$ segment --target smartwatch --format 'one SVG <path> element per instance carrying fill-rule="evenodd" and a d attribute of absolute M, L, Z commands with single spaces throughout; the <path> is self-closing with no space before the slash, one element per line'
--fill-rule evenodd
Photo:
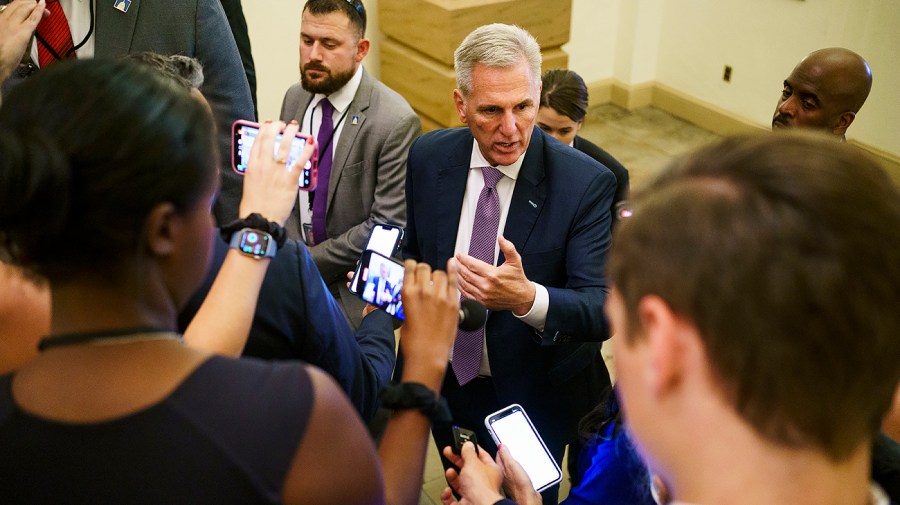
<path fill-rule="evenodd" d="M 277 245 L 273 237 L 269 233 L 252 228 L 244 228 L 232 234 L 229 247 L 237 250 L 243 254 L 249 256 L 259 259 L 267 257 L 270 258 L 275 257 L 277 250 Z"/>

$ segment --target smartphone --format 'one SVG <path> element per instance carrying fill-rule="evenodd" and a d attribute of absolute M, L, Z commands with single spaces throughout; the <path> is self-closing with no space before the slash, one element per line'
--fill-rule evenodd
<path fill-rule="evenodd" d="M 512 456 L 523 466 L 536 490 L 539 492 L 560 482 L 562 475 L 560 468 L 549 451 L 532 423 L 521 406 L 516 403 L 489 415 L 485 419 L 485 425 L 496 444 L 507 446 Z"/>
<path fill-rule="evenodd" d="M 397 226 L 384 224 L 376 224 L 372 230 L 364 250 L 372 250 L 380 253 L 385 256 L 392 256 L 397 249 L 403 237 L 403 229 Z M 360 271 L 361 261 L 358 263 L 349 287 L 350 292 L 356 294 L 358 289 L 358 278 Z"/>
<path fill-rule="evenodd" d="M 356 294 L 365 301 L 382 309 L 389 314 L 401 320 L 405 319 L 402 306 L 401 291 L 405 271 L 403 265 L 387 256 L 371 250 L 363 251 L 361 258 L 358 276 L 354 276 L 353 280 L 358 282 L 360 287 Z"/>
<path fill-rule="evenodd" d="M 232 141 L 232 165 L 234 170 L 241 175 L 245 173 L 250 157 L 251 148 L 259 131 L 259 123 L 242 120 L 238 120 L 233 124 Z M 316 190 L 317 182 L 317 171 L 318 165 L 317 152 L 313 156 L 304 167 L 298 183 L 301 190 L 308 191 Z M 287 162 L 287 166 L 293 166 L 302 153 L 305 144 L 310 136 L 298 132 L 293 140 Z M 279 133 L 276 138 L 273 156 L 277 154 L 283 135 Z"/>

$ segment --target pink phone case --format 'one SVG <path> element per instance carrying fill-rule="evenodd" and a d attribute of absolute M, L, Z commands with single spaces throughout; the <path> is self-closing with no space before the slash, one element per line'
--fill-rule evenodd
<path fill-rule="evenodd" d="M 232 131 L 232 143 L 231 158 L 233 170 L 243 176 L 246 169 L 245 161 L 249 158 L 249 149 L 242 149 L 242 140 L 244 127 L 258 133 L 260 124 L 245 120 L 238 120 L 233 124 Z M 318 180 L 318 146 L 316 145 L 313 155 L 310 160 L 309 167 L 305 169 L 299 181 L 299 189 L 306 191 L 312 191 L 316 189 Z M 297 133 L 296 137 L 302 139 L 306 142 L 310 141 L 315 142 L 314 137 L 301 133 Z"/>

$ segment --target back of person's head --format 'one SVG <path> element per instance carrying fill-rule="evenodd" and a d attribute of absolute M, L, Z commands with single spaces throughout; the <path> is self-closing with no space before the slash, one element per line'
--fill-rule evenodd
<path fill-rule="evenodd" d="M 201 197 L 215 182 L 217 161 L 212 120 L 208 112 L 172 79 L 158 77 L 152 70 L 127 62 L 85 60 L 55 64 L 15 88 L 0 111 L 0 232 L 0 249 L 11 261 L 47 276 L 52 283 L 101 268 L 112 268 L 125 259 L 140 255 L 143 229 L 148 212 L 159 203 L 170 202 L 179 213 L 195 209 Z"/>
<path fill-rule="evenodd" d="M 642 298 L 654 294 L 698 330 L 712 379 L 723 400 L 761 436 L 781 446 L 813 448 L 840 462 L 874 436 L 900 377 L 900 193 L 878 165 L 851 147 L 816 135 L 795 132 L 731 138 L 681 159 L 633 201 L 633 215 L 618 225 L 609 266 L 610 276 L 627 309 L 627 324 L 634 330 L 624 337 L 629 344 L 644 338 L 637 309 Z"/>
<path fill-rule="evenodd" d="M 540 101 L 540 107 L 550 107 L 558 113 L 576 122 L 583 121 L 588 109 L 588 90 L 582 78 L 576 73 L 570 70 L 562 69 L 553 69 L 544 73 L 542 77 L 542 86 Z"/>
<path fill-rule="evenodd" d="M 135 53 L 131 53 L 125 58 L 146 65 L 171 78 L 176 80 L 187 89 L 193 88 L 198 89 L 203 85 L 205 79 L 202 64 L 195 58 L 182 55 L 167 55 L 151 52 L 139 52 Z"/>
<path fill-rule="evenodd" d="M 356 29 L 358 38 L 364 38 L 366 29 L 367 17 L 365 8 L 361 0 L 309 0 L 304 4 L 303 12 L 308 12 L 314 15 L 323 15 L 330 14 L 334 12 L 340 12 L 345 14 Z"/>
<path fill-rule="evenodd" d="M 458 88 L 464 97 L 469 95 L 472 89 L 472 73 L 475 66 L 480 64 L 488 67 L 503 68 L 512 67 L 525 61 L 530 69 L 536 88 L 540 87 L 540 71 L 542 59 L 539 45 L 532 35 L 518 26 L 495 23 L 477 28 L 467 36 L 456 50 L 454 56 L 454 64 Z"/>

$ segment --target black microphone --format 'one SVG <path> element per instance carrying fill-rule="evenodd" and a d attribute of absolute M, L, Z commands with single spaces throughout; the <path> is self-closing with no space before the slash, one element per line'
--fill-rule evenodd
<path fill-rule="evenodd" d="M 459 315 L 459 321 L 458 325 L 459 329 L 466 331 L 472 331 L 481 327 L 485 324 L 487 315 L 487 309 L 483 304 L 471 299 L 463 299 L 460 304 Z"/>

